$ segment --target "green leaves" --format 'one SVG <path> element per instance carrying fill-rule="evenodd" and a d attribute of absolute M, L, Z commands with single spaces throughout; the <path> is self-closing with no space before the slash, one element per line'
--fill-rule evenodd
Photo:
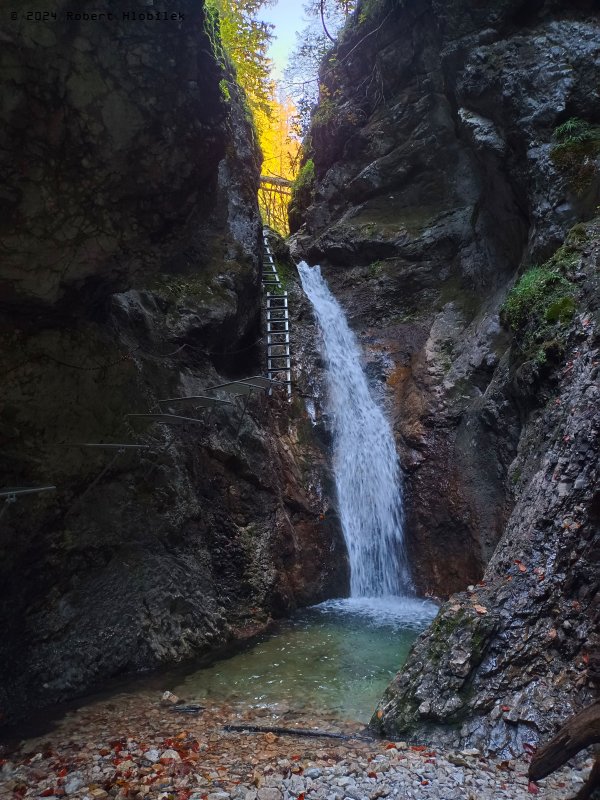
<path fill-rule="evenodd" d="M 588 122 L 574 116 L 555 129 L 554 134 L 555 139 L 561 144 L 576 144 L 595 140 L 600 138 L 600 129 L 593 126 Z"/>
<path fill-rule="evenodd" d="M 569 237 L 567 241 L 554 255 L 550 260 L 541 266 L 535 266 L 526 271 L 510 291 L 501 309 L 501 318 L 515 334 L 515 342 L 523 358 L 532 358 L 540 364 L 545 363 L 548 352 L 562 349 L 568 324 L 574 315 L 577 307 L 575 286 L 568 277 L 569 273 L 576 268 L 580 257 L 579 250 Z"/>
<path fill-rule="evenodd" d="M 272 36 L 273 26 L 257 18 L 260 9 L 269 4 L 269 0 L 207 0 L 207 8 L 214 14 L 218 14 L 220 35 L 225 52 L 235 67 L 238 81 L 246 93 L 252 111 L 269 115 L 269 104 L 273 96 L 273 83 L 270 73 L 270 63 L 267 52 Z"/>

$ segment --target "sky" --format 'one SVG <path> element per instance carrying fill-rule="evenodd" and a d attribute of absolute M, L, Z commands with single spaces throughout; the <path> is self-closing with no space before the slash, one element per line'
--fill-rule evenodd
<path fill-rule="evenodd" d="M 272 7 L 263 7 L 259 13 L 260 19 L 275 24 L 274 39 L 269 50 L 269 56 L 274 64 L 274 76 L 277 81 L 281 79 L 290 53 L 294 48 L 296 41 L 296 32 L 302 30 L 307 24 L 302 0 L 278 0 Z"/>

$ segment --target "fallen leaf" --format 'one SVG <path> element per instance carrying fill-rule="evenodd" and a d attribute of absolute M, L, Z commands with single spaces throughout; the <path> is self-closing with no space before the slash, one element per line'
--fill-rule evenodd
<path fill-rule="evenodd" d="M 422 752 L 426 750 L 427 750 L 427 746 L 423 745 L 411 745 L 410 749 L 415 752 Z"/>
<path fill-rule="evenodd" d="M 536 784 L 532 781 L 530 781 L 528 785 L 528 792 L 532 794 L 538 794 L 540 790 L 539 789 Z"/>
<path fill-rule="evenodd" d="M 376 715 L 378 719 L 382 719 L 383 715 L 383 711 L 380 709 L 379 708 Z"/>
<path fill-rule="evenodd" d="M 487 608 L 483 606 L 479 605 L 474 605 L 473 607 L 476 612 L 481 615 L 487 614 Z"/>
<path fill-rule="evenodd" d="M 505 713 L 510 711 L 510 707 L 506 705 L 503 705 L 501 708 L 502 712 L 506 712 Z"/>

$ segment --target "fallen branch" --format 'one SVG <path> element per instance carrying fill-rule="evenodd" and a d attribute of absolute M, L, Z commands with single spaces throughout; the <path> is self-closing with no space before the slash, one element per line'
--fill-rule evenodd
<path fill-rule="evenodd" d="M 296 736 L 314 738 L 330 738 L 342 740 L 346 740 L 359 739 L 367 741 L 374 741 L 374 737 L 357 734 L 350 734 L 334 733 L 320 730 L 302 729 L 294 729 L 268 726 L 246 725 L 241 724 L 237 725 L 227 724 L 223 729 L 227 732 L 271 733 L 277 735 L 281 735 Z"/>
<path fill-rule="evenodd" d="M 592 744 L 600 743 L 600 700 L 568 720 L 553 739 L 538 751 L 532 760 L 529 769 L 529 780 L 536 781 L 542 779 L 561 767 L 571 758 L 579 752 Z M 588 800 L 595 788 L 600 787 L 600 756 L 596 761 L 588 779 L 574 800 Z"/>

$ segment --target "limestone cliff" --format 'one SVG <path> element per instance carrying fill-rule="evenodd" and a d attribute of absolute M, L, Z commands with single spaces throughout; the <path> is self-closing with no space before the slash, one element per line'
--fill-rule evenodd
<path fill-rule="evenodd" d="M 343 590 L 346 568 L 336 520 L 320 519 L 330 501 L 312 475 L 324 452 L 316 441 L 298 438 L 299 413 L 282 398 L 253 395 L 241 424 L 241 401 L 209 411 L 179 405 L 159 406 L 158 399 L 199 393 L 230 378 L 262 373 L 264 366 L 260 312 L 261 229 L 256 200 L 261 155 L 234 77 L 219 53 L 218 28 L 199 1 L 182 0 L 174 15 L 165 3 L 79 3 L 76 14 L 61 0 L 44 5 L 44 14 L 18 12 L 2 20 L 0 62 L 2 76 L 0 162 L 4 179 L 0 192 L 0 359 L 3 375 L 0 415 L 1 487 L 56 485 L 56 491 L 29 496 L 5 508 L 0 524 L 1 714 L 10 715 L 91 689 L 108 677 L 192 657 L 259 629 L 270 617 Z M 199 419 L 173 428 L 126 415 L 164 410 Z M 149 448 L 121 453 L 75 446 L 79 443 L 138 443 Z M 304 571 L 308 553 L 315 567 Z"/>
<path fill-rule="evenodd" d="M 479 584 L 471 594 L 452 597 L 429 632 L 418 641 L 407 665 L 388 691 L 372 724 L 389 736 L 425 731 L 430 738 L 468 742 L 504 752 L 535 741 L 590 696 L 597 596 L 598 502 L 594 487 L 598 455 L 594 392 L 597 381 L 597 224 L 575 230 L 558 254 L 572 225 L 593 217 L 600 197 L 600 81 L 600 25 L 591 2 L 449 2 L 362 2 L 323 67 L 321 100 L 312 122 L 302 191 L 293 204 L 295 254 L 319 263 L 363 344 L 373 388 L 392 416 L 406 476 L 409 545 L 418 588 L 443 596 Z M 565 282 L 564 313 L 547 298 L 536 295 L 538 330 L 510 329 L 505 303 L 516 278 L 533 265 L 544 265 L 535 276 L 548 275 L 548 295 Z M 583 130 L 581 141 L 568 130 Z"/>

